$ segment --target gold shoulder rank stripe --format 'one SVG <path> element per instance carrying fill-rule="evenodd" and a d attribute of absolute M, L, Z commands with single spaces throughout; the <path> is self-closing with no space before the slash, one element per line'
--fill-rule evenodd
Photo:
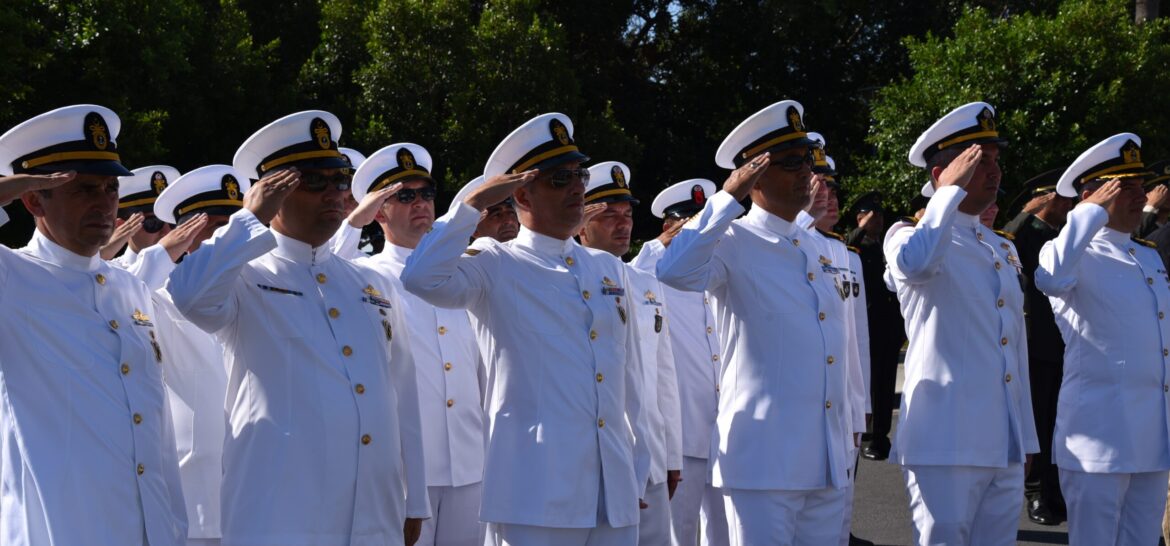
<path fill-rule="evenodd" d="M 1004 238 L 1010 241 L 1014 240 L 1014 235 L 1010 233 L 1000 230 L 993 230 L 994 232 L 995 233 Z"/>
<path fill-rule="evenodd" d="M 847 249 L 852 252 L 859 255 L 861 253 L 860 252 L 859 248 L 855 246 L 847 245 Z"/>
<path fill-rule="evenodd" d="M 909 216 L 906 216 L 899 218 L 898 222 L 903 222 L 912 225 L 916 225 L 919 221 L 918 217 Z"/>
<path fill-rule="evenodd" d="M 836 239 L 836 240 L 844 242 L 844 237 L 834 232 L 828 231 L 818 229 L 817 231 L 823 235 L 829 238 Z"/>
<path fill-rule="evenodd" d="M 1154 242 L 1147 240 L 1135 237 L 1131 237 L 1132 240 L 1137 243 L 1150 248 L 1157 248 L 1157 246 Z"/>
<path fill-rule="evenodd" d="M 481 250 L 473 248 L 467 248 L 464 253 L 470 256 L 475 256 L 481 253 Z"/>

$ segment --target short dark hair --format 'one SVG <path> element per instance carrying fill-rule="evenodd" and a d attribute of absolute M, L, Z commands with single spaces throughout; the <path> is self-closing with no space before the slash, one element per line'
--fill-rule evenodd
<path fill-rule="evenodd" d="M 930 157 L 927 161 L 927 169 L 928 173 L 932 172 L 935 167 L 945 168 L 962 153 L 962 149 L 955 147 L 941 150 Z"/>

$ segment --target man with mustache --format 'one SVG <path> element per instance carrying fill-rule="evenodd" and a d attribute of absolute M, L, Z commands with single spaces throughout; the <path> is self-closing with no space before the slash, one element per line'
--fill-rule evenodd
<path fill-rule="evenodd" d="M 454 204 L 408 258 L 401 277 L 404 287 L 435 306 L 468 309 L 476 323 L 478 345 L 487 365 L 489 431 L 480 519 L 488 523 L 488 543 L 499 545 L 635 545 L 638 539 L 639 499 L 644 496 L 650 460 L 642 436 L 646 434 L 641 396 L 642 366 L 637 344 L 639 335 L 624 264 L 607 252 L 583 248 L 572 240 L 584 219 L 584 191 L 590 175 L 580 164 L 589 158 L 578 149 L 569 117 L 555 112 L 536 116 L 516 129 L 499 144 L 485 166 L 485 183 Z M 522 227 L 517 237 L 506 243 L 480 237 L 468 248 L 466 244 L 480 220 L 482 211 L 513 196 Z"/>
<path fill-rule="evenodd" d="M 236 545 L 299 544 L 414 544 L 424 518 L 429 517 L 414 366 L 403 310 L 392 283 L 374 271 L 336 256 L 326 245 L 345 219 L 345 198 L 350 185 L 349 161 L 338 151 L 341 123 L 327 111 L 304 111 L 276 120 L 253 134 L 236 152 L 233 168 L 247 178 L 260 178 L 243 196 L 243 208 L 170 275 L 170 292 L 176 308 L 201 329 L 215 334 L 225 348 L 228 375 L 226 405 L 228 428 L 223 460 L 222 520 L 223 543 Z M 239 185 L 225 179 L 222 189 L 230 196 L 240 195 Z M 179 215 L 195 204 L 179 203 Z"/>
<path fill-rule="evenodd" d="M 28 246 L 15 251 L 0 246 L 0 306 L 0 393 L 5 403 L 0 415 L 0 523 L 5 543 L 179 546 L 186 542 L 187 526 L 170 417 L 162 380 L 161 355 L 152 318 L 154 312 L 148 287 L 129 273 L 106 263 L 98 254 L 114 229 L 118 200 L 118 177 L 131 174 L 121 165 L 117 143 L 121 120 L 109 109 L 94 105 L 77 105 L 54 110 L 26 121 L 0 137 L 0 205 L 19 199 L 35 218 L 36 230 Z M 7 222 L 7 215 L 0 211 L 0 223 Z"/>
<path fill-rule="evenodd" d="M 406 312 L 418 383 L 424 452 L 427 458 L 426 478 L 432 518 L 424 522 L 419 546 L 483 546 L 483 527 L 478 520 L 482 486 L 485 432 L 482 405 L 484 371 L 471 323 L 465 310 L 438 308 L 407 292 L 400 293 Z M 401 289 L 399 277 L 408 258 L 435 221 L 436 183 L 432 177 L 433 167 L 431 155 L 421 146 L 407 142 L 388 146 L 372 154 L 355 173 L 352 194 L 359 204 L 341 228 L 338 254 L 377 271 Z M 358 250 L 362 226 L 377 221 L 386 241 L 382 251 L 371 258 Z"/>
<path fill-rule="evenodd" d="M 1021 262 L 1013 244 L 980 223 L 980 216 L 997 198 L 1001 173 L 997 158 L 1006 141 L 999 136 L 992 106 L 977 101 L 954 109 L 924 132 L 908 153 L 912 165 L 927 169 L 932 179 L 921 192 L 930 198 L 921 220 L 896 222 L 886 234 L 884 248 L 889 274 L 896 288 L 909 339 L 905 363 L 905 383 L 891 459 L 903 467 L 918 544 L 1008 544 L 1016 541 L 1026 462 L 1039 449 L 1031 403 L 1022 291 L 1018 277 Z"/>
<path fill-rule="evenodd" d="M 722 488 L 732 545 L 831 544 L 839 543 L 854 460 L 851 455 L 864 424 L 864 409 L 850 402 L 846 323 L 853 320 L 833 284 L 825 250 L 815 237 L 796 223 L 797 215 L 809 204 L 814 141 L 809 138 L 803 122 L 803 106 L 788 99 L 774 104 L 751 116 L 732 131 L 716 153 L 716 164 L 734 170 L 721 191 L 709 199 L 701 213 L 677 234 L 657 266 L 659 280 L 680 290 L 705 291 L 711 296 L 724 347 L 714 359 L 722 363 L 719 408 L 711 454 L 712 485 Z M 736 220 L 745 210 L 738 202 L 750 196 L 753 206 L 745 218 Z"/>

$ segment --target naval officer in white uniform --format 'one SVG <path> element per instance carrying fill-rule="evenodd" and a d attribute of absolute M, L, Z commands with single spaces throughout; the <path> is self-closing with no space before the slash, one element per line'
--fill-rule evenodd
<path fill-rule="evenodd" d="M 169 289 L 177 309 L 194 324 L 215 335 L 225 347 L 228 376 L 226 407 L 229 417 L 223 461 L 222 526 L 224 545 L 414 544 L 423 519 L 429 516 L 415 374 L 401 304 L 392 284 L 374 271 L 337 257 L 326 245 L 345 219 L 344 205 L 350 182 L 349 163 L 336 148 L 342 129 L 336 117 L 321 110 L 289 114 L 254 133 L 236 153 L 234 168 L 247 178 L 260 178 L 244 197 L 244 207 L 195 253 L 189 255 L 171 275 Z"/>
<path fill-rule="evenodd" d="M 488 412 L 490 435 L 484 477 L 481 519 L 488 523 L 488 543 L 500 545 L 636 545 L 640 498 L 644 495 L 649 472 L 649 453 L 634 431 L 644 435 L 640 396 L 642 376 L 636 320 L 631 320 L 632 306 L 624 264 L 608 253 L 584 248 L 571 239 L 584 218 L 584 190 L 590 173 L 580 163 L 588 159 L 575 145 L 571 120 L 562 114 L 548 113 L 527 121 L 502 141 L 485 165 L 485 182 L 436 223 L 409 258 L 401 276 L 404 287 L 434 305 L 467 308 L 477 322 L 477 340 L 488 367 Z M 483 237 L 466 247 L 483 211 L 512 195 L 523 227 L 516 238 L 506 243 Z"/>
<path fill-rule="evenodd" d="M 1104 140 L 1079 156 L 1058 180 L 1057 191 L 1063 197 L 1081 197 L 1082 202 L 1071 211 L 1059 235 L 1042 248 L 1035 276 L 1036 286 L 1049 296 L 1066 347 L 1053 450 L 1068 511 L 1070 545 L 1099 546 L 1157 544 L 1165 502 L 1170 461 L 1170 373 L 1170 278 L 1153 244 L 1130 237 L 1139 224 L 1145 199 L 1143 182 L 1149 174 L 1141 158 L 1141 138 L 1124 132 Z"/>
<path fill-rule="evenodd" d="M 863 412 L 849 403 L 845 327 L 852 320 L 832 283 L 824 250 L 814 237 L 794 222 L 809 200 L 813 140 L 808 139 L 800 103 L 788 100 L 773 104 L 748 118 L 729 134 L 715 155 L 718 166 L 736 169 L 720 191 L 709 200 L 701 213 L 678 233 L 657 266 L 659 280 L 681 290 L 706 291 L 711 296 L 723 346 L 719 358 L 723 363 L 718 415 L 711 452 L 713 485 L 723 490 L 732 544 L 836 544 L 839 538 L 853 463 L 849 453 L 856 448 L 856 431 L 865 425 Z M 738 201 L 751 196 L 753 206 L 745 218 L 736 220 L 745 210 Z"/>
<path fill-rule="evenodd" d="M 170 413 L 162 380 L 163 364 L 149 291 L 140 280 L 102 260 L 98 253 L 113 232 L 118 200 L 118 177 L 131 174 L 120 162 L 117 142 L 121 120 L 109 109 L 94 105 L 77 105 L 57 109 L 28 120 L 0 136 L 0 205 L 19 198 L 35 219 L 37 229 L 28 245 L 16 251 L 0 246 L 0 394 L 4 400 L 0 420 L 0 542 L 38 546 L 64 544 L 177 546 L 184 544 L 188 534 Z M 9 219 L 0 209 L 0 225 Z"/>
<path fill-rule="evenodd" d="M 902 466 L 910 498 L 917 544 L 996 545 L 1015 542 L 1021 508 L 1026 455 L 1039 451 L 1029 388 L 1019 255 L 1011 243 L 979 223 L 979 215 L 994 202 L 1002 175 L 997 161 L 1002 144 L 991 105 L 979 102 L 957 107 L 923 133 L 910 151 L 910 163 L 927 169 L 932 180 L 922 192 L 931 196 L 921 220 L 896 222 L 886 234 L 884 248 L 889 278 L 896 288 L 909 340 L 905 363 L 905 383 L 891 459 Z"/>
<path fill-rule="evenodd" d="M 648 431 L 644 439 L 650 452 L 650 472 L 645 499 L 648 505 L 640 514 L 638 545 L 643 546 L 669 546 L 671 542 L 671 501 L 681 476 L 682 460 L 681 415 L 677 378 L 666 313 L 669 304 L 659 283 L 653 273 L 629 267 L 629 296 L 633 313 L 630 318 L 639 322 L 638 344 L 644 366 L 643 395 Z M 630 192 L 630 170 L 623 162 L 607 161 L 589 167 L 590 179 L 585 192 L 585 204 L 590 205 L 604 203 L 606 208 L 587 220 L 579 233 L 580 243 L 586 247 L 605 251 L 619 258 L 629 252 L 633 221 L 633 208 L 638 202 Z"/>
<path fill-rule="evenodd" d="M 434 165 L 427 150 L 416 144 L 402 143 L 384 147 L 368 157 L 356 171 L 351 191 L 359 204 L 342 226 L 336 239 L 339 254 L 383 274 L 400 292 L 407 317 L 418 383 L 428 493 L 432 517 L 423 523 L 419 546 L 482 546 L 484 534 L 479 515 L 485 446 L 485 433 L 482 397 L 485 374 L 472 326 L 465 310 L 438 308 L 403 290 L 399 278 L 407 259 L 435 221 L 436 184 L 431 174 Z M 376 220 L 385 237 L 386 244 L 380 253 L 370 258 L 358 250 L 362 227 Z"/>

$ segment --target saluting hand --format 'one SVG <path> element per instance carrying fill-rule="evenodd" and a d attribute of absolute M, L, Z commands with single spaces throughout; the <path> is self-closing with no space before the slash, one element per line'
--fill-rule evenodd
<path fill-rule="evenodd" d="M 1121 190 L 1121 183 L 1119 179 L 1111 179 L 1103 184 L 1100 188 L 1084 199 L 1084 202 L 1096 204 L 1107 210 L 1110 206 L 1120 194 Z"/>
<path fill-rule="evenodd" d="M 74 179 L 76 171 L 66 171 L 45 175 L 38 175 L 22 174 L 0 177 L 0 206 L 5 206 L 17 199 L 25 192 L 38 190 L 49 189 L 62 185 Z"/>
<path fill-rule="evenodd" d="M 982 148 L 979 144 L 974 144 L 965 150 L 944 169 L 938 177 L 938 187 L 953 186 L 964 188 L 968 184 L 981 160 L 983 155 Z"/>
<path fill-rule="evenodd" d="M 1032 198 L 1025 204 L 1022 210 L 1027 214 L 1034 215 L 1044 208 L 1047 204 L 1053 200 L 1057 195 L 1056 193 L 1048 193 L 1043 195 Z"/>
<path fill-rule="evenodd" d="M 685 221 L 681 221 L 677 222 L 668 229 L 664 230 L 656 239 L 665 247 L 669 247 L 673 239 L 683 228 L 689 220 Z"/>
<path fill-rule="evenodd" d="M 195 239 L 208 223 L 208 217 L 206 213 L 201 213 L 172 230 L 161 238 L 158 244 L 164 248 L 173 262 L 177 262 L 187 251 Z"/>
<path fill-rule="evenodd" d="M 808 214 L 814 218 L 814 221 L 818 221 L 827 213 L 828 207 L 828 187 L 820 177 L 814 177 L 810 189 L 810 194 L 811 198 L 808 205 L 805 210 Z"/>
<path fill-rule="evenodd" d="M 608 208 L 608 203 L 593 203 L 585 206 L 583 209 L 582 219 L 574 230 L 575 233 L 579 233 L 584 226 L 593 218 Z"/>
<path fill-rule="evenodd" d="M 534 169 L 519 173 L 511 174 L 507 173 L 493 176 L 478 188 L 465 197 L 464 203 L 480 211 L 484 210 L 505 200 L 512 195 L 516 189 L 534 180 L 540 171 Z"/>
<path fill-rule="evenodd" d="M 730 194 L 738 201 L 745 199 L 770 164 L 770 152 L 764 152 L 738 168 L 732 172 L 724 183 L 722 189 Z"/>
<path fill-rule="evenodd" d="M 349 226 L 360 229 L 374 221 L 377 215 L 385 201 L 396 194 L 403 186 L 402 182 L 397 182 L 374 192 L 368 193 L 351 213 L 348 218 Z"/>
<path fill-rule="evenodd" d="M 243 204 L 245 208 L 249 210 L 264 224 L 269 224 L 278 212 L 285 198 L 294 190 L 301 180 L 300 171 L 295 168 L 288 168 L 266 175 L 250 187 L 245 196 Z"/>
<path fill-rule="evenodd" d="M 1146 204 L 1160 211 L 1166 210 L 1170 204 L 1170 189 L 1160 183 L 1147 194 Z"/>
<path fill-rule="evenodd" d="M 115 220 L 116 226 L 111 235 L 109 241 L 100 249 L 100 255 L 103 260 L 109 260 L 115 257 L 122 248 L 126 245 L 130 238 L 140 230 L 144 221 L 144 213 L 138 212 L 133 214 L 126 220 L 119 219 Z"/>

